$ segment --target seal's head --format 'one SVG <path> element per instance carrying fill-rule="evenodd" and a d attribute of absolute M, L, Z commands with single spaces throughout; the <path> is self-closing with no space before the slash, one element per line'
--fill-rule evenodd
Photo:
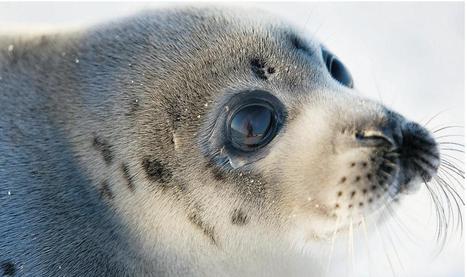
<path fill-rule="evenodd" d="M 175 15 L 179 39 L 167 42 L 178 58 L 165 58 L 163 75 L 155 76 L 158 93 L 151 92 L 151 101 L 142 102 L 140 114 L 144 115 L 143 136 L 148 147 L 162 147 L 154 139 L 158 135 L 148 136 L 148 130 L 162 129 L 153 122 L 161 122 L 161 115 L 146 111 L 162 110 L 156 106 L 170 107 L 162 118 L 168 122 L 172 144 L 168 145 L 175 157 L 167 166 L 176 163 L 179 167 L 171 175 L 182 179 L 185 186 L 185 196 L 177 197 L 177 201 L 189 195 L 190 203 L 196 203 L 204 215 L 197 217 L 219 242 L 223 236 L 231 238 L 229 233 L 214 231 L 234 225 L 235 232 L 247 232 L 249 225 L 260 225 L 294 237 L 298 234 L 305 240 L 318 240 L 330 237 L 338 220 L 338 229 L 345 228 L 367 216 L 377 215 L 401 196 L 436 174 L 440 161 L 437 144 L 426 129 L 382 105 L 359 94 L 349 71 L 335 55 L 316 40 L 303 38 L 287 25 L 241 18 L 237 16 L 198 12 L 194 15 L 188 12 Z M 159 40 L 156 47 L 163 47 Z"/>

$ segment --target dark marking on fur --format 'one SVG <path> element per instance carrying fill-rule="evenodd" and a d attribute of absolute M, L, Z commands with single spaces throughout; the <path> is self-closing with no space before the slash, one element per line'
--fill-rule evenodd
<path fill-rule="evenodd" d="M 172 177 L 172 172 L 168 167 L 168 166 L 157 159 L 155 158 L 147 157 L 143 158 L 142 165 L 149 179 L 152 181 L 163 183 L 169 183 Z"/>
<path fill-rule="evenodd" d="M 129 167 L 125 164 L 122 164 L 121 167 L 122 172 L 124 177 L 126 181 L 126 185 L 131 192 L 134 192 L 135 188 L 135 187 L 132 176 L 131 175 L 129 171 Z"/>
<path fill-rule="evenodd" d="M 267 80 L 267 77 L 265 73 L 265 62 L 262 60 L 255 58 L 250 61 L 250 63 L 251 69 L 255 75 L 259 78 L 263 80 Z"/>
<path fill-rule="evenodd" d="M 344 183 L 346 181 L 346 177 L 342 177 L 340 181 L 340 183 Z"/>
<path fill-rule="evenodd" d="M 221 170 L 213 161 L 210 160 L 206 162 L 206 166 L 205 167 L 211 172 L 214 179 L 218 181 L 223 181 L 227 179 L 227 177 L 226 173 Z"/>
<path fill-rule="evenodd" d="M 111 146 L 109 145 L 107 141 L 101 138 L 96 136 L 93 140 L 93 146 L 96 150 L 100 151 L 106 164 L 109 165 L 112 163 L 113 158 L 113 154 L 111 150 Z"/>
<path fill-rule="evenodd" d="M 139 99 L 135 98 L 129 104 L 129 108 L 127 113 L 124 114 L 127 116 L 131 116 L 135 115 L 135 114 L 139 108 L 140 107 L 140 103 Z"/>
<path fill-rule="evenodd" d="M 16 267 L 14 263 L 10 261 L 4 261 L 1 263 L 1 267 L 3 272 L 2 276 L 9 277 L 11 277 L 15 275 L 16 271 Z"/>
<path fill-rule="evenodd" d="M 356 192 L 357 191 L 352 191 L 351 194 L 351 198 L 353 198 L 355 196 Z"/>
<path fill-rule="evenodd" d="M 246 213 L 240 209 L 235 209 L 232 214 L 231 219 L 232 224 L 241 226 L 247 224 L 249 221 L 249 219 Z"/>
<path fill-rule="evenodd" d="M 114 198 L 114 196 L 110 188 L 108 181 L 105 181 L 101 182 L 99 190 L 101 199 L 105 198 L 110 200 Z"/>
<path fill-rule="evenodd" d="M 274 67 L 270 67 L 266 66 L 266 62 L 264 60 L 256 58 L 254 58 L 250 60 L 250 66 L 252 71 L 259 79 L 266 80 L 268 79 L 270 75 L 274 74 L 276 71 Z"/>
<path fill-rule="evenodd" d="M 338 197 L 342 196 L 342 191 L 339 191 L 337 195 Z"/>
<path fill-rule="evenodd" d="M 211 242 L 215 245 L 217 245 L 217 243 L 214 234 L 214 227 L 210 226 L 204 222 L 202 220 L 198 212 L 193 212 L 188 215 L 188 219 L 197 227 L 203 232 L 203 234 L 207 236 Z"/>

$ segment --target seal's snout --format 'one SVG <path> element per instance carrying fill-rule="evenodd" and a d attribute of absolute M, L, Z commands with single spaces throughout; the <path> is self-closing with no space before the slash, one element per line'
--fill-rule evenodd
<path fill-rule="evenodd" d="M 423 183 L 430 181 L 432 177 L 436 175 L 440 162 L 440 155 L 437 143 L 431 135 L 428 130 L 416 123 L 412 122 L 409 122 L 404 124 L 402 129 L 403 139 L 400 151 L 400 158 L 402 167 L 404 170 L 400 180 L 401 185 L 406 187 L 413 181 L 419 177 Z"/>

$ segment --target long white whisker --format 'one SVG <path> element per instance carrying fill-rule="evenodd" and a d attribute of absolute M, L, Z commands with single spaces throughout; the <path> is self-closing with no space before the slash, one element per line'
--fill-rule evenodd
<path fill-rule="evenodd" d="M 337 231 L 340 221 L 340 217 L 337 217 L 333 233 L 331 241 L 331 246 L 328 258 L 328 262 L 326 267 L 325 276 L 326 276 L 329 274 L 330 268 L 331 263 L 334 249 L 336 236 L 337 236 Z"/>
<path fill-rule="evenodd" d="M 362 215 L 361 217 L 362 225 L 365 241 L 366 250 L 367 254 L 368 266 L 368 272 L 370 277 L 372 276 L 371 264 L 372 264 L 371 260 L 370 249 L 368 233 L 365 217 Z"/>
<path fill-rule="evenodd" d="M 386 247 L 382 236 L 379 230 L 379 228 L 377 224 L 373 223 L 375 228 L 375 230 L 378 236 L 379 237 L 382 244 L 385 255 L 389 265 L 390 265 L 391 271 L 394 277 L 396 277 L 397 276 L 394 269 L 393 265 L 389 256 L 386 250 Z"/>

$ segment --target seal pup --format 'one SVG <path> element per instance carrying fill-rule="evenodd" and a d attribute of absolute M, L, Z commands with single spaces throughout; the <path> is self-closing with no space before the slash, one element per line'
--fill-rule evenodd
<path fill-rule="evenodd" d="M 5 276 L 322 276 L 323 266 L 312 257 L 321 255 L 313 246 L 367 217 L 374 218 L 408 191 L 435 176 L 440 163 L 438 145 L 427 130 L 384 106 L 358 94 L 350 73 L 339 59 L 316 39 L 307 39 L 285 23 L 267 17 L 217 9 L 188 8 L 152 11 L 78 32 L 25 39 L 6 37 L 0 38 L 0 152 L 0 176 L 2 192 L 0 200 L 0 263 Z"/>

